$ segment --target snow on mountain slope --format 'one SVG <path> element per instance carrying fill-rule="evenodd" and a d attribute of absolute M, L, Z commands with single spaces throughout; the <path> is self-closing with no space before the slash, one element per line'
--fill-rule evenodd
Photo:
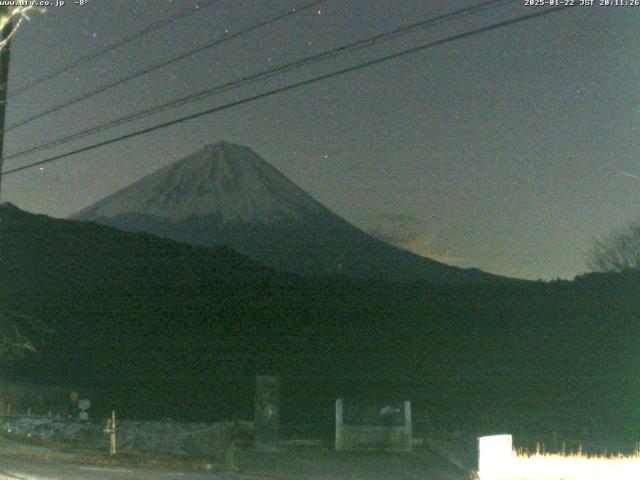
<path fill-rule="evenodd" d="M 164 167 L 74 215 L 72 219 L 93 221 L 128 231 L 139 231 L 196 245 L 215 246 L 227 245 L 242 254 L 265 265 L 306 275 L 328 275 L 339 274 L 355 277 L 401 281 L 421 279 L 437 282 L 459 282 L 493 280 L 497 277 L 472 269 L 459 269 L 410 253 L 371 237 L 324 207 L 249 148 L 221 142 L 206 147 L 190 156 Z"/>
<path fill-rule="evenodd" d="M 328 214 L 326 209 L 249 148 L 222 142 L 213 145 L 209 145 L 192 155 L 162 168 L 75 215 L 78 219 L 103 217 L 110 218 L 125 214 L 139 214 L 168 219 L 175 222 L 191 217 L 218 216 L 225 223 L 270 223 L 281 220 L 301 220 L 311 215 Z"/>

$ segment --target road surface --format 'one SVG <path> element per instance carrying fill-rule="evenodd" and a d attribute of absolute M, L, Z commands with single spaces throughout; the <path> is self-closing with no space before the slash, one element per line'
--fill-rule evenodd
<path fill-rule="evenodd" d="M 467 474 L 426 449 L 403 455 L 369 452 L 336 452 L 331 449 L 288 449 L 275 453 L 263 453 L 252 451 L 240 452 L 237 459 L 241 472 L 223 472 L 215 467 L 209 472 L 179 472 L 115 466 L 93 466 L 59 462 L 43 463 L 3 456 L 0 460 L 0 480 L 272 480 L 276 479 L 287 480 L 468 480 Z"/>
<path fill-rule="evenodd" d="M 80 465 L 61 463 L 42 463 L 23 460 L 14 460 L 3 458 L 0 462 L 0 480 L 259 480 L 265 480 L 264 477 L 215 472 L 207 473 L 179 472 L 165 472 L 157 470 L 121 467 Z"/>

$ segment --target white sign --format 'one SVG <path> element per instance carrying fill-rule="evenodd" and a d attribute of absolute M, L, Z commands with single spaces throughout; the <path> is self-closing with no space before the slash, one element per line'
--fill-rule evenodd
<path fill-rule="evenodd" d="M 479 450 L 479 476 L 481 480 L 494 480 L 506 478 L 502 474 L 510 471 L 512 462 L 514 457 L 512 447 L 512 435 L 492 435 L 478 438 Z"/>

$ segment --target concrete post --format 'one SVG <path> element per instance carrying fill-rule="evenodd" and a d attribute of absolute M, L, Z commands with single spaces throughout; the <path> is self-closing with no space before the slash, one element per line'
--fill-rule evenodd
<path fill-rule="evenodd" d="M 404 427 L 405 445 L 403 446 L 405 451 L 410 451 L 412 444 L 412 426 L 411 405 L 411 401 L 404 401 Z"/>
<path fill-rule="evenodd" d="M 277 451 L 279 448 L 280 387 L 280 381 L 279 377 L 269 376 L 257 376 L 256 382 L 255 405 L 255 449 L 262 452 Z"/>
<path fill-rule="evenodd" d="M 344 448 L 343 434 L 344 416 L 344 403 L 342 399 L 338 399 L 336 402 L 336 414 L 335 437 L 335 448 L 338 452 Z"/>

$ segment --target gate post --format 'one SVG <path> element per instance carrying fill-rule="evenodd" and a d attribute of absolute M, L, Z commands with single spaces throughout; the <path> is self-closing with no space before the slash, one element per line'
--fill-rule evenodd
<path fill-rule="evenodd" d="M 256 381 L 255 406 L 255 449 L 262 452 L 277 451 L 279 448 L 279 427 L 280 405 L 280 378 L 273 376 L 257 376 Z"/>
<path fill-rule="evenodd" d="M 342 399 L 337 399 L 336 402 L 335 440 L 335 450 L 339 451 L 343 450 L 344 446 L 343 428 L 344 422 L 344 403 Z"/>
<path fill-rule="evenodd" d="M 400 448 L 405 451 L 411 451 L 412 447 L 412 433 L 413 435 L 412 423 L 411 402 L 407 400 L 403 402 L 404 424 L 403 422 L 404 428 L 403 440 Z"/>

